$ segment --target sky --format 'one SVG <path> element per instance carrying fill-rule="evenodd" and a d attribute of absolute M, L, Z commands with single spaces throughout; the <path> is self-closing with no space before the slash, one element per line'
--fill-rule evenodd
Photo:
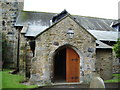
<path fill-rule="evenodd" d="M 65 9 L 71 14 L 74 15 L 86 16 L 95 17 L 103 18 L 112 19 L 118 19 L 118 3 L 120 0 L 24 0 L 24 10 L 27 11 L 32 11 L 47 12 L 59 13 Z"/>

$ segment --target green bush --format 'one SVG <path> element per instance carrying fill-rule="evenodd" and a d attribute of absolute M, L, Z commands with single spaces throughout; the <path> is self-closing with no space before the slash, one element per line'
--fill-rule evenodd
<path fill-rule="evenodd" d="M 114 51 L 116 55 L 116 57 L 120 59 L 120 39 L 119 37 L 116 43 L 113 48 Z"/>

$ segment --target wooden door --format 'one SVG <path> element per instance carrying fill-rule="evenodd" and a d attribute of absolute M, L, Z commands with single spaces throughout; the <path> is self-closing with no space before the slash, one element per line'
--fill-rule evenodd
<path fill-rule="evenodd" d="M 80 77 L 79 79 L 80 75 L 80 60 L 79 56 L 73 49 L 69 48 L 67 48 L 66 51 L 66 81 L 69 82 L 79 82 L 80 81 Z"/>

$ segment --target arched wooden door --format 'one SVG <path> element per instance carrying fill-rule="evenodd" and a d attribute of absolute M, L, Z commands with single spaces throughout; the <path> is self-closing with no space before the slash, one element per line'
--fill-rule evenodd
<path fill-rule="evenodd" d="M 66 81 L 69 82 L 79 82 L 80 80 L 80 60 L 79 55 L 75 52 L 77 51 L 75 51 L 71 48 L 66 48 Z"/>
<path fill-rule="evenodd" d="M 54 57 L 55 61 L 54 59 L 54 75 L 53 82 L 60 82 L 62 81 L 65 82 L 63 81 L 68 82 L 79 82 L 80 80 L 80 60 L 79 56 L 76 51 L 71 48 L 67 47 L 66 47 L 59 49 L 56 53 Z"/>

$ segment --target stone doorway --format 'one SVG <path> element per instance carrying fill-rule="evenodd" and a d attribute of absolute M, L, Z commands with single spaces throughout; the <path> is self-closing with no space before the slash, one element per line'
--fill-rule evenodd
<path fill-rule="evenodd" d="M 52 82 L 79 82 L 80 80 L 79 81 L 80 77 L 80 67 L 79 69 L 80 65 L 80 60 L 79 56 L 76 51 L 69 47 L 63 47 L 59 49 L 58 49 L 55 54 L 54 57 L 54 72 L 53 79 L 54 81 Z"/>
<path fill-rule="evenodd" d="M 61 49 L 57 52 L 56 53 L 54 57 L 54 81 L 57 82 L 65 82 L 66 80 L 66 48 L 63 48 Z"/>

